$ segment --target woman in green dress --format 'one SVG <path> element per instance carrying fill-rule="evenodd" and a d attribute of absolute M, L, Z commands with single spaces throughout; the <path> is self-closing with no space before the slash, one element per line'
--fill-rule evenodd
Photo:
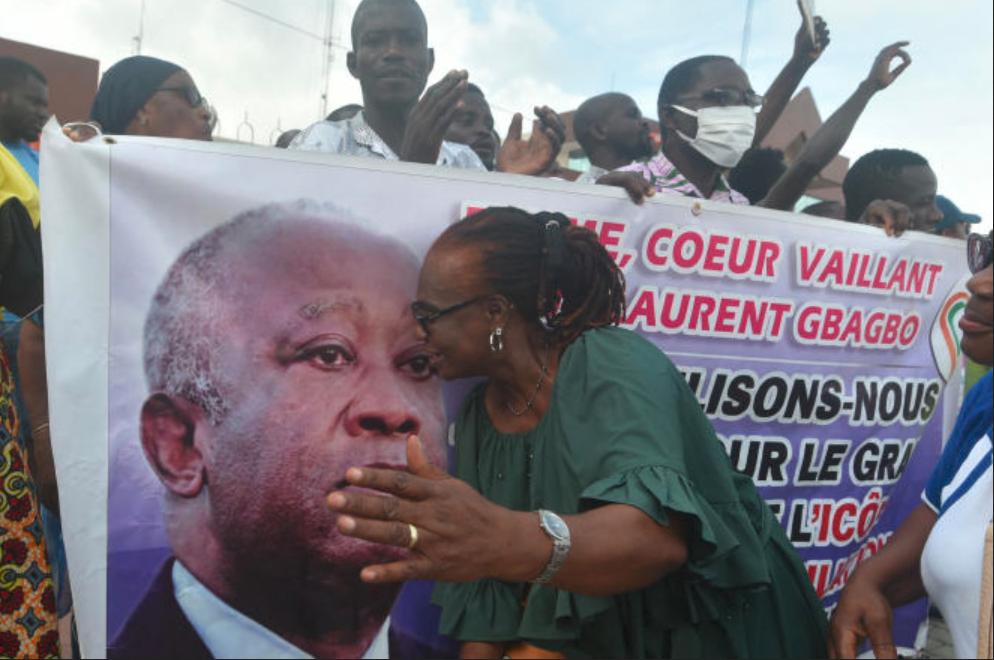
<path fill-rule="evenodd" d="M 462 657 L 823 657 L 826 651 L 824 614 L 797 555 L 749 478 L 736 473 L 695 397 L 667 356 L 637 334 L 616 327 L 625 312 L 625 278 L 591 231 L 572 226 L 563 215 L 493 207 L 451 226 L 433 245 L 422 269 L 414 311 L 442 379 L 485 377 L 463 404 L 455 431 L 457 458 L 454 478 L 425 462 L 418 438 L 408 439 L 408 472 L 354 467 L 345 475 L 348 483 L 365 488 L 330 493 L 328 501 L 343 534 L 411 549 L 406 560 L 364 568 L 360 577 L 367 582 L 438 579 L 434 600 L 443 607 L 442 632 L 463 642 Z"/>

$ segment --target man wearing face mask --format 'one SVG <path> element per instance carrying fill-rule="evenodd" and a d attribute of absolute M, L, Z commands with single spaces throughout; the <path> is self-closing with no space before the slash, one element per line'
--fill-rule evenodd
<path fill-rule="evenodd" d="M 755 93 L 744 70 L 729 57 L 708 55 L 690 59 L 676 65 L 666 74 L 659 93 L 658 110 L 663 142 L 661 153 L 647 162 L 631 164 L 619 171 L 641 174 L 659 193 L 675 194 L 737 204 L 749 204 L 748 199 L 730 187 L 723 173 L 737 165 L 743 155 L 752 145 L 756 130 L 756 109 L 762 105 L 763 98 Z"/>

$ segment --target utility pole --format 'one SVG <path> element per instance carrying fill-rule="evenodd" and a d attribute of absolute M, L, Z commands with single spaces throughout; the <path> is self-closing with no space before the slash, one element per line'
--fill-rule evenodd
<path fill-rule="evenodd" d="M 140 56 L 142 49 L 144 28 L 144 24 L 146 8 L 146 0 L 141 0 L 140 9 L 140 17 L 137 35 L 132 38 L 135 45 L 135 54 Z"/>
<path fill-rule="evenodd" d="M 326 0 L 326 23 L 323 44 L 322 73 L 322 92 L 320 98 L 320 117 L 322 119 L 328 115 L 328 106 L 330 86 L 330 80 L 334 59 L 334 24 L 336 4 L 335 0 Z"/>
<path fill-rule="evenodd" d="M 744 70 L 747 66 L 747 62 L 751 38 L 751 34 L 752 18 L 754 6 L 754 0 L 747 0 L 746 14 L 744 27 L 743 31 L 740 60 L 739 64 Z"/>

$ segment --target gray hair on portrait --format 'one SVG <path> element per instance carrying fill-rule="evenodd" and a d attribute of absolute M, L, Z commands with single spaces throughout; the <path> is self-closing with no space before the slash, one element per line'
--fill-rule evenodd
<path fill-rule="evenodd" d="M 291 223 L 303 220 L 319 220 L 341 229 L 342 237 L 354 239 L 357 233 L 378 237 L 400 245 L 395 239 L 375 234 L 366 229 L 371 223 L 361 221 L 348 212 L 332 204 L 304 199 L 287 203 L 274 203 L 246 211 L 210 231 L 187 247 L 172 265 L 154 294 L 144 327 L 144 371 L 149 392 L 181 397 L 201 407 L 211 425 L 221 424 L 228 410 L 226 399 L 233 389 L 218 372 L 218 353 L 224 341 L 220 328 L 233 307 L 225 294 L 240 274 L 231 272 L 230 259 L 236 246 L 248 243 L 258 243 L 274 233 L 286 231 Z"/>

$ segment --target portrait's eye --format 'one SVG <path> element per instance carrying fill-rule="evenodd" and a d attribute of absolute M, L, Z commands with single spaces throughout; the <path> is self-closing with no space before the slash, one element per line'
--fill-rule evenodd
<path fill-rule="evenodd" d="M 416 380 L 426 380 L 430 378 L 434 375 L 430 357 L 426 354 L 417 354 L 399 363 L 398 368 L 405 372 L 412 378 Z"/>
<path fill-rule="evenodd" d="M 338 344 L 320 344 L 302 349 L 299 359 L 321 369 L 334 370 L 350 366 L 356 362 L 354 355 L 346 348 Z"/>

